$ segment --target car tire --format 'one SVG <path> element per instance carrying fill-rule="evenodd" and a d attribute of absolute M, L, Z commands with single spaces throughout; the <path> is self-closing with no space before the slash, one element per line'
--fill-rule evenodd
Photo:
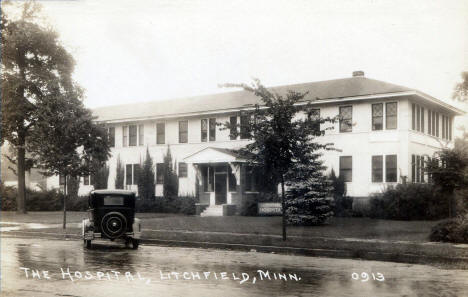
<path fill-rule="evenodd" d="M 91 241 L 92 240 L 84 240 L 84 245 L 87 249 L 91 249 L 92 246 Z"/>
<path fill-rule="evenodd" d="M 138 249 L 139 245 L 139 240 L 137 239 L 132 238 L 132 248 L 134 249 Z"/>

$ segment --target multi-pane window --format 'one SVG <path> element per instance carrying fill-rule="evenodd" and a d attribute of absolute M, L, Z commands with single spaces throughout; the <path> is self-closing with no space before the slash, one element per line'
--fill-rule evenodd
<path fill-rule="evenodd" d="M 385 166 L 386 176 L 385 178 L 386 182 L 397 182 L 397 155 L 386 155 L 385 158 Z"/>
<path fill-rule="evenodd" d="M 188 141 L 188 121 L 186 120 L 182 121 L 179 121 L 179 143 L 187 143 Z"/>
<path fill-rule="evenodd" d="M 212 141 L 216 141 L 216 118 L 210 118 L 209 121 L 209 140 Z"/>
<path fill-rule="evenodd" d="M 115 145 L 115 127 L 108 127 L 108 139 L 110 147 L 114 147 Z"/>
<path fill-rule="evenodd" d="M 202 119 L 201 122 L 201 141 L 203 142 L 207 142 L 208 138 L 208 120 L 206 119 Z"/>
<path fill-rule="evenodd" d="M 397 127 L 397 103 L 395 102 L 388 102 L 390 103 L 386 103 L 386 129 L 396 129 Z"/>
<path fill-rule="evenodd" d="M 344 178 L 342 179 L 346 182 L 352 182 L 352 156 L 340 156 L 339 163 L 339 168 L 340 176 Z"/>
<path fill-rule="evenodd" d="M 413 183 L 424 183 L 425 181 L 425 172 L 424 167 L 425 169 L 425 163 L 424 156 L 416 155 L 412 155 L 411 161 L 412 160 L 411 164 L 412 180 Z"/>
<path fill-rule="evenodd" d="M 377 104 L 372 104 L 372 130 L 382 130 L 383 128 L 383 104 L 381 103 Z"/>
<path fill-rule="evenodd" d="M 340 132 L 352 132 L 352 106 L 341 106 L 339 109 L 339 115 L 340 119 L 339 122 L 340 128 Z"/>
<path fill-rule="evenodd" d="M 180 162 L 178 167 L 179 167 L 178 170 L 178 174 L 179 178 L 183 178 L 187 177 L 187 163 L 184 163 Z"/>
<path fill-rule="evenodd" d="M 90 185 L 90 177 L 91 176 L 87 175 L 83 177 L 83 184 L 86 185 Z"/>
<path fill-rule="evenodd" d="M 140 164 L 127 164 L 125 168 L 126 184 L 127 185 L 134 185 L 138 184 L 138 181 L 140 169 Z"/>
<path fill-rule="evenodd" d="M 122 141 L 123 147 L 129 146 L 128 145 L 128 126 L 122 126 Z"/>
<path fill-rule="evenodd" d="M 397 155 L 385 155 L 385 168 L 384 166 L 384 162 L 383 156 L 372 156 L 372 182 L 384 182 L 383 174 L 385 169 L 385 182 L 397 182 Z"/>
<path fill-rule="evenodd" d="M 372 182 L 383 182 L 383 156 L 372 156 Z"/>
<path fill-rule="evenodd" d="M 156 166 L 156 184 L 163 184 L 164 180 L 164 163 L 157 163 Z"/>
<path fill-rule="evenodd" d="M 316 135 L 320 133 L 320 109 L 312 109 L 311 112 L 310 117 L 311 115 L 311 119 L 315 121 L 313 124 L 314 125 L 313 128 L 316 134 Z"/>
<path fill-rule="evenodd" d="M 231 116 L 230 119 L 230 140 L 236 140 L 237 138 L 237 116 Z"/>
<path fill-rule="evenodd" d="M 250 115 L 241 115 L 240 118 L 240 138 L 243 139 L 248 139 L 251 137 L 250 132 Z"/>
<path fill-rule="evenodd" d="M 129 146 L 136 146 L 137 144 L 137 125 L 130 125 L 128 126 L 129 134 Z"/>
<path fill-rule="evenodd" d="M 156 143 L 159 144 L 165 144 L 165 123 L 157 123 L 156 126 Z"/>
<path fill-rule="evenodd" d="M 139 133 L 138 142 L 139 146 L 145 145 L 144 144 L 144 125 L 139 125 L 138 128 L 138 135 Z"/>

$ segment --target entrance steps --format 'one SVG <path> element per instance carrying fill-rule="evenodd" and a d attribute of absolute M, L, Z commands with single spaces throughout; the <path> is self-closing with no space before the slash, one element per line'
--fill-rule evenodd
<path fill-rule="evenodd" d="M 212 205 L 208 207 L 199 215 L 203 217 L 212 216 L 223 216 L 223 205 Z"/>

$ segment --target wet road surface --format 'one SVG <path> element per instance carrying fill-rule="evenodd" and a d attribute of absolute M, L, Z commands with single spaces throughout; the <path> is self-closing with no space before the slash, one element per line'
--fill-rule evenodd
<path fill-rule="evenodd" d="M 126 249 L 123 244 L 104 241 L 97 243 L 91 251 L 83 248 L 81 241 L 3 237 L 1 239 L 1 296 L 113 296 L 288 296 L 468 296 L 468 271 L 444 269 L 431 266 L 372 261 L 321 258 L 209 249 L 181 248 L 141 245 L 138 250 Z M 46 277 L 43 271 L 48 271 Z"/>

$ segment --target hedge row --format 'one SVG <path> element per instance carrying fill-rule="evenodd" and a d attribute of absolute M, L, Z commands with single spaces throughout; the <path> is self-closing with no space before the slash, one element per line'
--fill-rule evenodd
<path fill-rule="evenodd" d="M 195 208 L 196 198 L 191 196 L 184 197 L 176 197 L 169 199 L 165 199 L 162 197 L 156 197 L 155 199 L 147 200 L 136 199 L 136 212 L 181 213 L 191 215 L 195 214 Z M 63 194 L 56 190 L 38 191 L 28 190 L 26 194 L 26 206 L 28 211 L 58 211 L 63 209 Z M 5 186 L 0 183 L 1 210 L 6 211 L 16 211 L 16 203 L 17 189 L 13 187 Z M 86 211 L 88 208 L 88 196 L 79 196 L 77 197 L 69 197 L 67 200 L 67 210 L 74 211 Z"/>
<path fill-rule="evenodd" d="M 431 185 L 427 184 L 398 184 L 397 186 L 387 188 L 383 193 L 373 194 L 370 200 L 370 209 L 368 215 L 373 218 L 386 219 L 409 220 L 431 220 L 444 218 L 448 217 L 448 201 L 441 195 L 435 191 Z"/>

